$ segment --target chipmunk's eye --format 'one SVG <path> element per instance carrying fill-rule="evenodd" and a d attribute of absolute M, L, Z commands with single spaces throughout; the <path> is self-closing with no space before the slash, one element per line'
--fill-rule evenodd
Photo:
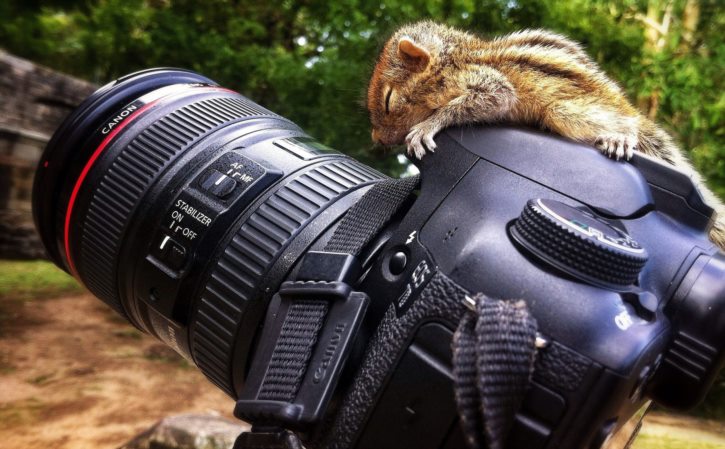
<path fill-rule="evenodd" d="M 389 113 L 390 111 L 390 101 L 393 90 L 391 88 L 386 95 L 385 100 L 385 109 L 386 113 Z"/>

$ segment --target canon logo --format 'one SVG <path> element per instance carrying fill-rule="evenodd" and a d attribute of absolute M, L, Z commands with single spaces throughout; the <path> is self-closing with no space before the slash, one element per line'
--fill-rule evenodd
<path fill-rule="evenodd" d="M 333 334 L 326 348 L 320 365 L 315 369 L 313 377 L 313 383 L 318 383 L 324 379 L 328 367 L 338 348 L 342 335 L 346 328 L 346 323 L 338 323 L 333 330 Z"/>
<path fill-rule="evenodd" d="M 117 125 L 121 122 L 127 117 L 134 111 L 138 109 L 138 107 L 134 105 L 130 105 L 119 113 L 119 114 L 106 124 L 102 129 L 102 134 L 107 134 Z"/>

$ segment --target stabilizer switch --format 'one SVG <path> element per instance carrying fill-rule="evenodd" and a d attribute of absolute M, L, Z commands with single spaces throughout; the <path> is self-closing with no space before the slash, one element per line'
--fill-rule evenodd
<path fill-rule="evenodd" d="M 169 235 L 162 234 L 161 237 L 155 246 L 154 254 L 157 258 L 165 263 L 170 269 L 178 270 L 185 264 L 187 252 L 183 245 L 174 240 Z"/>

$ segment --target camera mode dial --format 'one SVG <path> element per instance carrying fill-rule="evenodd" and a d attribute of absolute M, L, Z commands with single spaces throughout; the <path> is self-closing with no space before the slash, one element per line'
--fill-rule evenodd
<path fill-rule="evenodd" d="M 572 207 L 559 201 L 543 199 L 534 199 L 528 201 L 522 213 L 511 230 L 512 237 L 523 247 L 540 260 L 573 276 L 595 285 L 617 289 L 634 283 L 648 259 L 647 251 L 622 230 L 596 216 L 588 211 Z"/>

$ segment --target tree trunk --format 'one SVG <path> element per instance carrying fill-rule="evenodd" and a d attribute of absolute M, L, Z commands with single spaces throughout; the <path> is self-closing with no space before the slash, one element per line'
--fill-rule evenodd
<path fill-rule="evenodd" d="M 694 38 L 695 32 L 699 23 L 700 15 L 700 4 L 698 0 L 687 0 L 684 9 L 682 19 L 682 33 L 679 48 L 681 51 L 688 52 L 695 45 Z"/>
<path fill-rule="evenodd" d="M 660 0 L 648 0 L 646 16 L 640 17 L 645 26 L 645 41 L 644 46 L 645 54 L 653 57 L 662 52 L 666 45 L 672 19 L 672 11 L 674 4 L 674 0 L 669 0 L 664 3 Z M 659 109 L 661 92 L 660 87 L 655 87 L 649 95 L 638 98 L 638 107 L 653 121 L 656 117 Z"/>

